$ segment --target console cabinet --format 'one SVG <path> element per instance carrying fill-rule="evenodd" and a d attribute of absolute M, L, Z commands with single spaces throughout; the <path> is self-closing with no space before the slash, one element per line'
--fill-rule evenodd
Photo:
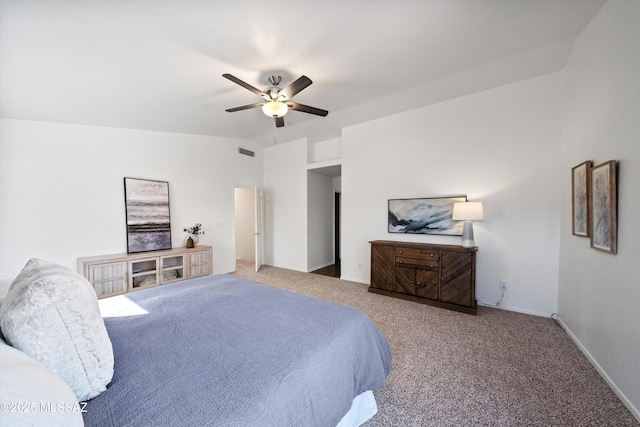
<path fill-rule="evenodd" d="M 477 248 L 465 248 L 460 246 L 384 241 L 371 241 L 371 282 L 369 292 L 395 297 L 472 314 L 477 313 L 475 294 L 475 261 Z"/>
<path fill-rule="evenodd" d="M 166 251 L 148 252 L 132 254 L 119 254 L 78 258 L 78 271 L 85 276 L 93 286 L 99 298 L 111 296 L 191 278 L 212 274 L 212 246 L 201 245 L 194 248 L 176 248 Z"/>

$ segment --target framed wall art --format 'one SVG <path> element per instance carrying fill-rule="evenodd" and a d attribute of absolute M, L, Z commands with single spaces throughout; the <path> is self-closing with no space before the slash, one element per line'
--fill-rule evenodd
<path fill-rule="evenodd" d="M 589 237 L 589 197 L 590 193 L 589 189 L 590 183 L 588 175 L 591 167 L 591 161 L 586 161 L 572 168 L 572 234 L 578 236 Z"/>
<path fill-rule="evenodd" d="M 432 198 L 398 199 L 392 199 L 388 200 L 388 233 L 426 234 L 449 235 L 463 235 L 463 221 L 452 221 L 453 204 L 456 202 L 467 202 L 467 196 L 452 196 L 454 197 Z"/>
<path fill-rule="evenodd" d="M 168 182 L 124 177 L 127 235 L 127 253 L 132 253 L 171 249 L 171 233 L 169 199 L 169 189 Z"/>
<path fill-rule="evenodd" d="M 589 205 L 591 210 L 590 232 L 591 246 L 594 249 L 613 254 L 617 253 L 617 204 L 616 161 L 612 160 L 591 168 L 590 179 L 590 188 L 591 192 Z"/>

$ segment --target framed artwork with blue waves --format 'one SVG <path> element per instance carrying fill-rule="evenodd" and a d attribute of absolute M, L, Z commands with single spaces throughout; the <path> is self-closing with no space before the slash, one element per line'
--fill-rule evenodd
<path fill-rule="evenodd" d="M 454 196 L 452 197 L 430 198 L 398 199 L 388 199 L 388 233 L 424 234 L 447 235 L 463 235 L 463 221 L 452 221 L 453 204 L 456 202 L 467 202 L 467 196 Z"/>
<path fill-rule="evenodd" d="M 132 253 L 172 249 L 169 198 L 169 187 L 168 182 L 124 177 L 127 237 L 127 252 Z"/>

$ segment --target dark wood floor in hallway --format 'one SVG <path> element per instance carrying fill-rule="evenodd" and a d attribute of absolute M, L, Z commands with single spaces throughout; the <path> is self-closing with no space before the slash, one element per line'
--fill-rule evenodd
<path fill-rule="evenodd" d="M 338 263 L 319 269 L 311 272 L 311 273 L 316 274 L 324 275 L 325 276 L 335 277 L 339 278 L 341 273 L 340 272 L 340 264 L 338 261 Z"/>

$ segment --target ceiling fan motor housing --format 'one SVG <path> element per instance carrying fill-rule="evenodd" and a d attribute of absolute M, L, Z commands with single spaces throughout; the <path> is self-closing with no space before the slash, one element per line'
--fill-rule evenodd
<path fill-rule="evenodd" d="M 269 80 L 272 86 L 265 89 L 264 93 L 263 98 L 268 101 L 274 100 L 285 101 L 286 97 L 280 95 L 281 90 L 278 86 L 281 81 L 281 76 L 275 75 L 269 76 Z"/>
<path fill-rule="evenodd" d="M 280 83 L 282 79 L 281 76 L 277 75 L 273 75 L 269 77 L 269 82 L 274 86 L 278 86 Z"/>

